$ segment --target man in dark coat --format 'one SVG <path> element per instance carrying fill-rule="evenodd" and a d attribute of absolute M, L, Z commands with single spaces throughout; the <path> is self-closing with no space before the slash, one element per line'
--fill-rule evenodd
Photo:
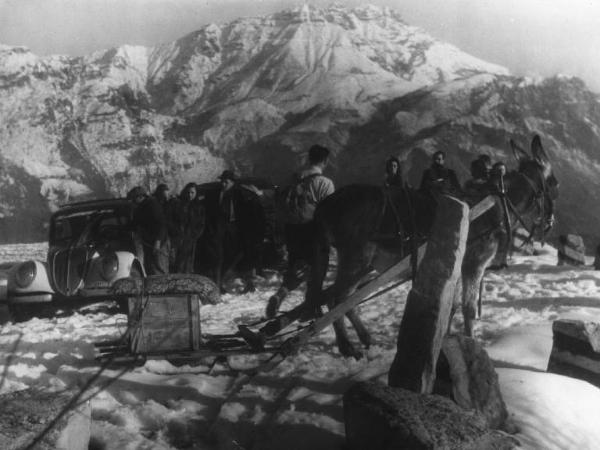
<path fill-rule="evenodd" d="M 245 285 L 244 292 L 255 291 L 253 279 L 261 258 L 261 249 L 265 233 L 266 222 L 264 210 L 256 194 L 242 186 L 238 185 L 235 174 L 230 170 L 225 170 L 219 178 L 221 185 L 214 207 L 216 212 L 213 241 L 212 245 L 216 251 L 216 280 L 219 284 L 231 269 L 239 269 L 243 276 Z"/>
<path fill-rule="evenodd" d="M 169 189 L 168 185 L 164 183 L 159 183 L 152 195 L 159 203 L 161 205 L 166 221 L 168 240 L 167 244 L 169 252 L 169 272 L 175 272 L 175 252 L 178 241 L 176 235 L 177 232 L 175 222 L 175 214 L 178 198 L 169 196 Z"/>
<path fill-rule="evenodd" d="M 432 157 L 432 163 L 430 167 L 424 171 L 420 187 L 421 190 L 429 193 L 436 197 L 441 194 L 460 195 L 462 191 L 455 172 L 451 169 L 445 167 L 445 153 L 442 151 L 436 151 Z"/>
<path fill-rule="evenodd" d="M 160 203 L 153 197 L 147 195 L 143 187 L 137 186 L 129 191 L 127 198 L 134 203 L 135 207 L 133 212 L 132 225 L 133 229 L 136 234 L 141 247 L 140 254 L 147 275 L 160 274 L 168 274 L 169 258 L 166 218 Z"/>

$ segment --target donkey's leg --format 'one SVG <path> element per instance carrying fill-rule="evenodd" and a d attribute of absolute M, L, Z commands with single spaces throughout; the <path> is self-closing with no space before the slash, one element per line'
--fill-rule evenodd
<path fill-rule="evenodd" d="M 338 269 L 334 286 L 332 290 L 334 295 L 332 305 L 336 305 L 344 301 L 356 288 L 366 271 L 373 253 L 368 244 L 359 245 L 353 242 L 354 245 L 349 245 L 345 248 L 338 248 Z M 358 351 L 349 339 L 343 317 L 334 322 L 334 328 L 339 349 L 344 356 L 352 356 L 358 358 L 362 357 L 362 352 Z M 365 346 L 370 345 L 371 339 L 369 334 L 366 328 L 358 316 L 353 310 L 346 314 L 356 330 L 360 340 Z"/>
<path fill-rule="evenodd" d="M 324 303 L 322 286 L 328 270 L 330 246 L 329 240 L 323 228 L 319 228 L 319 224 L 317 224 L 316 231 L 316 237 L 312 245 L 312 250 L 304 304 L 304 311 L 302 319 L 310 319 L 321 315 L 321 305 Z"/>
<path fill-rule="evenodd" d="M 481 283 L 484 275 L 485 269 L 495 255 L 497 247 L 497 240 L 492 237 L 485 239 L 481 239 L 469 245 L 465 253 L 462 266 L 462 308 L 465 331 L 465 335 L 472 337 L 474 325 L 473 322 L 475 320 L 477 311 L 477 302 L 479 298 Z"/>
<path fill-rule="evenodd" d="M 352 284 L 351 291 L 348 295 L 352 294 L 363 280 L 374 258 L 376 250 L 376 245 L 369 242 L 365 247 L 362 255 L 362 261 L 359 263 L 361 268 L 357 278 Z M 363 346 L 368 349 L 372 343 L 372 339 L 368 330 L 360 318 L 356 310 L 353 309 L 346 314 L 356 332 L 359 339 Z"/>
<path fill-rule="evenodd" d="M 354 308 L 345 315 L 347 316 L 355 330 L 360 341 L 367 350 L 372 344 L 372 339 L 368 329 L 367 329 L 357 313 Z"/>

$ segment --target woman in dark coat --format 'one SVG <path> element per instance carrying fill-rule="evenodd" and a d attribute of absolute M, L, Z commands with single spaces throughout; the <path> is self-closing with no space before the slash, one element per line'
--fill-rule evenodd
<path fill-rule="evenodd" d="M 175 273 L 193 273 L 194 269 L 195 251 L 198 240 L 204 232 L 206 215 L 204 206 L 197 194 L 197 187 L 195 183 L 188 183 L 180 193 L 179 200 L 175 205 L 175 215 L 174 213 L 176 235 L 175 268 Z"/>
<path fill-rule="evenodd" d="M 385 179 L 384 185 L 387 187 L 394 186 L 399 187 L 403 187 L 403 178 L 402 180 L 400 161 L 395 157 L 392 156 L 386 160 L 385 169 L 386 174 Z"/>

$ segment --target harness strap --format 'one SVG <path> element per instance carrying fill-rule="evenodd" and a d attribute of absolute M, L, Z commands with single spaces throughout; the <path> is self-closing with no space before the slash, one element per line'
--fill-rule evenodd
<path fill-rule="evenodd" d="M 512 232 L 512 226 L 508 209 L 507 200 L 503 176 L 501 176 L 499 182 L 500 191 L 499 195 L 501 203 L 503 210 L 504 219 L 507 235 L 504 252 L 505 250 L 506 254 L 512 256 L 512 243 L 513 239 Z"/>
<path fill-rule="evenodd" d="M 418 263 L 418 249 L 416 239 L 416 225 L 414 215 L 414 209 L 406 186 L 402 187 L 407 203 L 410 222 L 409 236 L 411 249 L 410 253 L 411 259 L 412 280 L 416 276 L 416 272 Z M 401 232 L 404 228 L 402 222 L 397 206 L 393 200 L 389 187 L 383 186 L 384 202 L 382 210 L 381 221 L 379 226 L 380 228 L 389 204 L 389 209 L 392 211 L 396 227 L 395 233 L 390 238 L 401 238 Z"/>
<path fill-rule="evenodd" d="M 384 206 L 388 203 L 392 211 L 394 216 L 396 227 L 396 235 L 400 236 L 400 231 L 402 228 L 402 224 L 399 212 L 396 206 L 393 201 L 389 188 L 384 187 L 384 193 L 385 197 Z"/>
<path fill-rule="evenodd" d="M 410 221 L 410 232 L 409 230 L 411 253 L 411 278 L 414 282 L 417 273 L 418 259 L 418 253 L 417 234 L 416 230 L 417 230 L 415 218 L 415 213 L 409 193 L 407 184 L 405 182 L 403 188 L 407 203 Z"/>

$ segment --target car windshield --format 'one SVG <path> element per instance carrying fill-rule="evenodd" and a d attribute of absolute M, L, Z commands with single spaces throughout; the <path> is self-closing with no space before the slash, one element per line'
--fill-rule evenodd
<path fill-rule="evenodd" d="M 130 231 L 130 210 L 122 208 L 97 208 L 92 210 L 77 211 L 69 213 L 56 215 L 50 226 L 49 244 L 52 246 L 57 245 L 61 246 L 76 242 L 80 244 L 84 244 L 88 242 L 106 240 L 114 240 L 127 235 Z"/>

